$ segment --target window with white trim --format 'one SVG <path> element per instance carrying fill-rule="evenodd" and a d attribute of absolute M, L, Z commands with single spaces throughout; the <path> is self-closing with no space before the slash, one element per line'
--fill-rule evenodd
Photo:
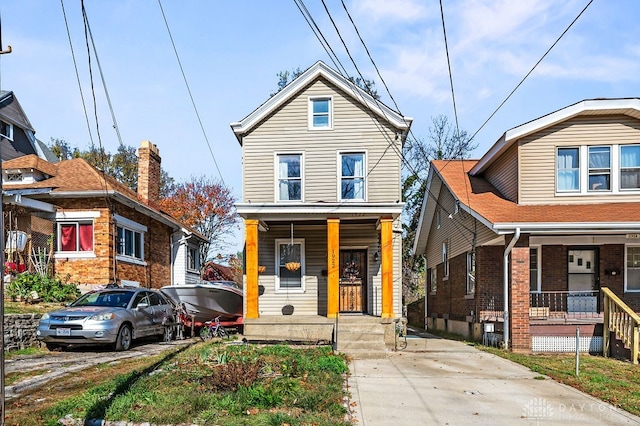
<path fill-rule="evenodd" d="M 366 171 L 366 155 L 362 152 L 352 152 L 350 153 L 339 153 L 340 169 L 340 200 L 358 200 L 365 201 Z"/>
<path fill-rule="evenodd" d="M 0 120 L 0 136 L 4 137 L 10 140 L 13 140 L 13 125 L 10 124 Z"/>
<path fill-rule="evenodd" d="M 304 239 L 276 239 L 276 269 L 277 273 L 276 280 L 276 291 L 304 291 L 305 256 Z"/>
<path fill-rule="evenodd" d="M 640 292 L 640 246 L 632 246 L 628 245 L 625 247 L 626 251 L 626 259 L 625 288 L 625 292 Z"/>
<path fill-rule="evenodd" d="M 476 273 L 476 264 L 475 253 L 475 251 L 467 252 L 466 258 L 467 260 L 466 281 L 466 293 L 471 294 L 475 293 Z"/>
<path fill-rule="evenodd" d="M 620 186 L 621 190 L 635 190 L 640 189 L 640 145 L 625 145 L 620 147 Z"/>
<path fill-rule="evenodd" d="M 558 148 L 557 153 L 556 168 L 557 166 L 556 177 L 557 192 L 576 192 L 580 190 L 580 172 L 579 149 L 578 147 L 571 147 L 569 148 Z"/>
<path fill-rule="evenodd" d="M 530 265 L 530 292 L 541 292 L 541 286 L 539 274 L 539 267 L 540 263 L 539 248 L 537 247 L 530 247 L 529 261 Z"/>
<path fill-rule="evenodd" d="M 448 241 L 444 241 L 442 244 L 442 260 L 444 272 L 443 273 L 443 277 L 446 277 L 445 278 L 449 276 L 449 267 L 448 246 Z"/>
<path fill-rule="evenodd" d="M 88 220 L 66 221 L 61 221 L 57 222 L 57 248 L 58 252 L 70 253 L 89 252 L 93 252 L 94 248 L 94 227 L 93 220 Z"/>
<path fill-rule="evenodd" d="M 440 229 L 441 225 L 441 209 L 438 209 L 436 212 L 436 228 L 439 229 Z"/>
<path fill-rule="evenodd" d="M 589 166 L 588 173 L 588 191 L 609 191 L 611 188 L 611 148 L 608 146 L 590 146 L 588 149 L 588 162 Z"/>
<path fill-rule="evenodd" d="M 119 257 L 130 258 L 130 259 L 143 260 L 144 258 L 144 234 L 141 232 L 127 228 L 123 226 L 117 226 L 117 253 Z"/>
<path fill-rule="evenodd" d="M 277 201 L 302 201 L 302 154 L 277 154 Z"/>
<path fill-rule="evenodd" d="M 194 271 L 198 271 L 200 268 L 200 256 L 198 248 L 194 246 L 187 246 L 187 269 Z"/>
<path fill-rule="evenodd" d="M 318 97 L 314 98 L 309 98 L 309 130 L 327 129 L 331 129 L 333 124 L 332 115 L 332 97 Z"/>

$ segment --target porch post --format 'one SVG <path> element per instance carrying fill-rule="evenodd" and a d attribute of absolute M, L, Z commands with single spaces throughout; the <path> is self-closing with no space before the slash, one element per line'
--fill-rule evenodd
<path fill-rule="evenodd" d="M 339 229 L 340 219 L 327 219 L 327 272 L 327 318 L 336 318 L 339 314 Z"/>
<path fill-rule="evenodd" d="M 258 299 L 258 220 L 250 220 L 245 220 L 246 244 L 246 257 L 245 266 L 246 270 L 245 296 L 245 319 L 259 318 Z"/>
<path fill-rule="evenodd" d="M 510 314 L 511 318 L 509 324 L 511 337 L 511 348 L 513 352 L 522 353 L 530 353 L 532 346 L 529 321 L 530 317 L 529 312 L 530 304 L 529 281 L 530 274 L 529 263 L 529 259 L 530 247 L 517 247 L 512 248 L 511 257 L 511 303 Z"/>
<path fill-rule="evenodd" d="M 393 218 L 380 218 L 381 228 L 381 259 L 382 281 L 381 297 L 382 299 L 382 307 L 381 318 L 393 318 L 394 314 L 393 309 L 393 233 L 392 229 L 393 225 Z"/>

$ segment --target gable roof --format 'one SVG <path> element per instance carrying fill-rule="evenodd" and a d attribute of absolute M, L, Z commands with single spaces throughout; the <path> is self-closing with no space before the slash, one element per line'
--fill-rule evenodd
<path fill-rule="evenodd" d="M 80 198 L 103 197 L 109 196 L 175 229 L 180 228 L 186 232 L 206 241 L 204 236 L 188 228 L 170 215 L 162 211 L 158 205 L 143 198 L 135 191 L 105 173 L 100 172 L 83 159 L 79 158 L 50 163 L 33 154 L 2 162 L 2 170 L 36 169 L 45 174 L 48 178 L 29 184 L 4 184 L 2 189 L 4 194 L 12 195 L 24 192 L 28 193 L 35 190 L 52 198 Z"/>
<path fill-rule="evenodd" d="M 0 118 L 9 123 L 30 131 L 35 132 L 23 109 L 12 91 L 8 91 L 0 90 Z"/>
<path fill-rule="evenodd" d="M 636 232 L 640 226 L 640 202 L 601 203 L 594 199 L 593 203 L 556 205 L 520 205 L 507 199 L 491 184 L 481 176 L 471 176 L 470 171 L 478 165 L 478 160 L 436 160 L 431 163 L 434 170 L 446 187 L 460 203 L 460 207 L 498 234 L 512 233 L 515 228 L 520 228 L 522 232 L 594 232 L 612 230 L 622 231 L 627 230 Z"/>
<path fill-rule="evenodd" d="M 640 119 L 640 98 L 619 98 L 617 99 L 596 99 L 584 100 L 533 120 L 513 128 L 504 133 L 484 155 L 470 171 L 473 176 L 481 173 L 497 158 L 516 142 L 521 138 L 577 116 L 582 115 L 627 115 L 635 118 Z"/>
<path fill-rule="evenodd" d="M 280 91 L 275 94 L 247 116 L 238 122 L 231 123 L 231 127 L 235 134 L 240 144 L 242 144 L 242 136 L 250 131 L 265 118 L 271 114 L 306 87 L 320 77 L 324 78 L 371 111 L 398 129 L 408 130 L 413 119 L 408 117 L 404 117 L 399 113 L 393 110 L 374 98 L 363 90 L 323 62 L 318 61 Z"/>

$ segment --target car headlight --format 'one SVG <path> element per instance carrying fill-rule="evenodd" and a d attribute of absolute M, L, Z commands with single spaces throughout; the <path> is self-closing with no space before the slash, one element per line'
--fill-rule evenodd
<path fill-rule="evenodd" d="M 45 313 L 41 316 L 40 320 L 43 321 L 49 320 L 50 316 L 49 313 Z"/>
<path fill-rule="evenodd" d="M 116 315 L 111 312 L 107 312 L 109 313 L 102 313 L 94 315 L 88 318 L 89 320 L 100 321 L 105 321 L 115 319 Z"/>

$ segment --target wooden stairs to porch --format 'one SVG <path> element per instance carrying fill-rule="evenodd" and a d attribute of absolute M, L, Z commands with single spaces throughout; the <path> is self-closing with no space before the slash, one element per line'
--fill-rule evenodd
<path fill-rule="evenodd" d="M 357 316 L 343 315 L 338 318 L 337 350 L 350 356 L 356 359 L 372 359 L 385 358 L 387 354 L 387 350 L 385 342 L 385 330 L 386 324 L 382 324 L 381 318 L 369 316 Z"/>
<path fill-rule="evenodd" d="M 640 316 L 636 313 L 609 289 L 603 286 L 602 291 L 604 295 L 604 322 L 605 332 L 603 337 L 604 355 L 608 357 L 611 345 L 611 333 L 623 343 L 624 347 L 629 349 L 632 364 L 638 364 L 640 357 Z"/>

